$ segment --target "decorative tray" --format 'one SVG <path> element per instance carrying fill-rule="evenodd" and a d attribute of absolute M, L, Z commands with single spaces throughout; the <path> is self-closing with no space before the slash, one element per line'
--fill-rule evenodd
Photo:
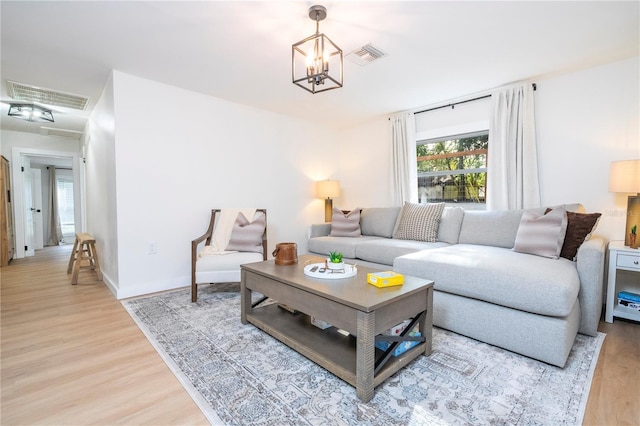
<path fill-rule="evenodd" d="M 304 274 L 315 278 L 328 279 L 340 279 L 349 278 L 357 275 L 357 268 L 355 265 L 345 264 L 344 270 L 331 270 L 325 268 L 325 263 L 315 263 L 304 266 Z"/>

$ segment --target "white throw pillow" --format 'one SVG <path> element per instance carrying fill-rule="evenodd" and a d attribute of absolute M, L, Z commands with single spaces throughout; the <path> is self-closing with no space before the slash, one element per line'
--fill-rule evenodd
<path fill-rule="evenodd" d="M 257 211 L 250 223 L 242 213 L 239 212 L 233 227 L 229 243 L 226 248 L 227 251 L 254 252 L 263 253 L 263 236 L 266 225 L 266 217 L 264 212 Z"/>
<path fill-rule="evenodd" d="M 332 217 L 330 236 L 335 237 L 361 237 L 360 218 L 360 209 L 356 208 L 352 210 L 347 214 L 345 214 L 340 210 L 336 208 L 333 208 Z"/>
<path fill-rule="evenodd" d="M 557 207 L 547 214 L 530 211 L 524 211 L 515 240 L 514 251 L 556 259 L 559 257 L 564 241 L 568 222 L 566 211 L 563 207 Z"/>

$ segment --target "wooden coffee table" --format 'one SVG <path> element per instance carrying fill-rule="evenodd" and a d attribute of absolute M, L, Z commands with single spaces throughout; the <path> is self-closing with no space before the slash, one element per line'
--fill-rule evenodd
<path fill-rule="evenodd" d="M 241 319 L 243 324 L 251 323 L 355 387 L 357 395 L 365 403 L 373 397 L 374 388 L 421 354 L 430 355 L 432 348 L 432 321 L 433 281 L 405 276 L 403 286 L 379 288 L 366 283 L 367 273 L 376 271 L 359 265 L 356 277 L 330 280 L 310 277 L 304 274 L 304 264 L 322 262 L 325 258 L 303 255 L 295 265 L 276 265 L 273 260 L 243 265 L 241 283 Z M 396 357 L 390 356 L 395 344 L 385 352 L 374 347 L 377 335 L 409 318 L 414 318 L 424 339 L 421 343 Z M 275 304 L 252 307 L 252 291 L 258 292 L 302 313 L 295 315 Z M 334 326 L 324 330 L 310 324 L 310 315 L 328 322 Z M 337 329 L 347 331 L 350 335 L 346 336 Z M 387 337 L 378 336 L 378 340 L 388 340 Z"/>

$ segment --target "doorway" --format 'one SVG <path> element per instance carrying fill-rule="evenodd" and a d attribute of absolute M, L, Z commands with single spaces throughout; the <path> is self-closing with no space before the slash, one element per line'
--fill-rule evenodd
<path fill-rule="evenodd" d="M 14 208 L 16 249 L 14 259 L 35 255 L 35 250 L 47 245 L 54 245 L 56 241 L 65 243 L 72 242 L 76 232 L 81 232 L 84 227 L 81 194 L 81 179 L 79 155 L 75 153 L 22 148 L 14 147 L 12 153 L 12 169 L 14 188 Z M 55 212 L 59 218 L 60 227 L 57 234 L 52 217 Z"/>
<path fill-rule="evenodd" d="M 33 213 L 34 235 L 34 247 L 36 251 L 46 246 L 50 246 L 73 243 L 75 236 L 75 210 L 73 188 L 74 180 L 71 160 L 58 158 L 47 157 L 29 156 L 30 162 L 32 192 L 31 197 L 33 201 L 31 209 Z M 29 190 L 25 187 L 25 201 Z M 25 244 L 29 246 L 28 236 Z M 27 185 L 26 179 L 23 184 Z"/>

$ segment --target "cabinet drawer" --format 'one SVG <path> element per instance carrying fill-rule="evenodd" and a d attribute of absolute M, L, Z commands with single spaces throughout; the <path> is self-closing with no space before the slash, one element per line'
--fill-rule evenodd
<path fill-rule="evenodd" d="M 640 255 L 636 255 L 618 254 L 617 259 L 617 266 L 627 268 L 640 270 Z"/>

